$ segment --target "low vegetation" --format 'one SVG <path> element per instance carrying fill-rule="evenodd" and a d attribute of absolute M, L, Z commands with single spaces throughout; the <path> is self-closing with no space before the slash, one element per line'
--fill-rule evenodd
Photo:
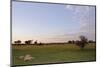
<path fill-rule="evenodd" d="M 56 63 L 69 62 L 73 62 L 88 61 L 95 61 L 96 59 L 96 47 L 95 43 L 90 43 L 85 46 L 83 50 L 82 50 L 77 46 L 74 44 L 70 44 L 67 43 L 63 44 L 61 46 L 61 43 L 58 47 L 58 44 L 53 44 L 38 46 L 40 45 L 21 45 L 17 46 L 19 45 L 15 45 L 11 46 L 13 47 L 12 51 L 13 51 L 12 55 L 13 53 L 13 61 L 14 65 L 20 65 L 35 64 L 41 64 L 52 63 Z M 24 56 L 28 54 L 29 54 L 33 57 L 36 58 L 31 60 L 32 61 L 28 61 L 20 60 L 19 58 L 20 56 Z"/>

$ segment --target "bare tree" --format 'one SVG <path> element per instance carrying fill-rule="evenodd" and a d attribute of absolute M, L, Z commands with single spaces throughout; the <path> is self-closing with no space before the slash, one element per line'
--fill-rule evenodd
<path fill-rule="evenodd" d="M 81 35 L 80 37 L 79 35 L 80 41 L 76 41 L 76 45 L 80 47 L 82 49 L 85 47 L 88 42 L 88 40 L 85 36 Z"/>

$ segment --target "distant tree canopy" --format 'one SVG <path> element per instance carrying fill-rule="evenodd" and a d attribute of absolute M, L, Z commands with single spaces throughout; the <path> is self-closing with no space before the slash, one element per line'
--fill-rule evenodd
<path fill-rule="evenodd" d="M 87 41 L 89 40 L 84 36 L 83 35 L 79 36 L 79 38 L 81 40 L 74 41 L 76 40 L 70 40 L 66 43 L 71 44 L 75 44 L 81 48 L 83 49 L 87 43 L 95 43 L 95 41 L 91 40 Z M 37 40 L 35 40 L 33 44 L 32 41 L 34 40 L 28 40 L 24 41 L 24 44 L 20 41 L 22 40 L 18 40 L 13 42 L 15 43 L 13 44 L 17 45 L 46 45 L 46 44 L 39 42 L 39 44 Z M 57 44 L 57 43 L 56 42 L 56 44 Z M 59 43 L 58 42 L 58 44 L 59 44 Z"/>
<path fill-rule="evenodd" d="M 18 41 L 14 41 L 15 44 L 21 44 L 21 40 L 16 40 Z"/>
<path fill-rule="evenodd" d="M 74 40 L 70 40 L 66 43 L 73 44 L 76 42 Z"/>
<path fill-rule="evenodd" d="M 88 42 L 88 40 L 85 36 L 81 35 L 80 37 L 79 35 L 80 41 L 76 41 L 76 45 L 80 47 L 82 49 L 85 47 Z"/>
<path fill-rule="evenodd" d="M 13 45 L 44 45 L 44 43 L 40 42 L 38 43 L 37 39 L 36 41 L 35 39 L 34 44 L 33 42 L 32 44 L 33 40 L 28 40 L 24 41 L 24 42 L 23 44 L 21 40 L 17 40 L 15 41 L 14 41 Z"/>
<path fill-rule="evenodd" d="M 95 41 L 91 40 L 87 41 L 90 43 L 95 43 Z"/>
<path fill-rule="evenodd" d="M 35 45 L 39 44 L 37 42 L 37 39 L 34 43 Z"/>
<path fill-rule="evenodd" d="M 88 41 L 88 39 L 84 36 L 79 36 L 80 40 L 84 43 L 87 43 Z"/>
<path fill-rule="evenodd" d="M 69 44 L 73 42 L 71 41 L 70 39 L 68 42 Z"/>
<path fill-rule="evenodd" d="M 25 44 L 32 44 L 32 41 L 34 40 L 29 40 L 25 41 Z"/>

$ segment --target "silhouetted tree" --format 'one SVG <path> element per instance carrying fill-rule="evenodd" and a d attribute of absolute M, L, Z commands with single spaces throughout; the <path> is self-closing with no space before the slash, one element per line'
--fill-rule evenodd
<path fill-rule="evenodd" d="M 29 45 L 33 43 L 31 42 L 34 40 L 28 40 L 24 42 L 26 43 L 25 44 Z"/>
<path fill-rule="evenodd" d="M 38 45 L 40 45 L 40 46 L 44 44 L 40 42 Z"/>
<path fill-rule="evenodd" d="M 73 42 L 70 40 L 67 42 L 70 44 Z"/>
<path fill-rule="evenodd" d="M 16 40 L 18 41 L 14 41 L 15 44 L 21 44 L 21 40 Z"/>
<path fill-rule="evenodd" d="M 70 44 L 74 44 L 75 41 L 73 40 L 69 40 L 68 43 Z"/>
<path fill-rule="evenodd" d="M 87 41 L 90 43 L 94 43 L 94 41 L 92 40 Z"/>
<path fill-rule="evenodd" d="M 76 41 L 76 45 L 80 47 L 82 50 L 88 42 L 88 39 L 84 36 L 79 36 L 80 40 L 81 41 Z"/>
<path fill-rule="evenodd" d="M 33 43 L 36 45 L 37 45 L 37 40 Z"/>

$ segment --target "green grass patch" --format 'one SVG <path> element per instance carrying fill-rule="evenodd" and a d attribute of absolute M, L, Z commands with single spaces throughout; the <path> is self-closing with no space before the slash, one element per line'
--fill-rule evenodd
<path fill-rule="evenodd" d="M 92 44 L 92 43 L 88 45 L 82 50 L 80 48 L 74 44 L 70 44 L 58 45 L 46 45 L 38 46 L 34 45 L 26 46 L 28 45 L 24 46 L 25 45 L 21 46 L 13 46 L 12 53 L 13 51 L 12 55 L 13 53 L 13 61 L 14 65 L 20 65 L 35 64 L 41 64 L 52 63 L 67 62 L 71 62 L 86 61 L 95 61 L 96 59 L 96 48 L 95 44 Z M 31 61 L 27 61 L 21 60 L 17 57 L 22 56 L 28 54 L 29 54 L 33 56 L 34 57 L 36 58 Z"/>

